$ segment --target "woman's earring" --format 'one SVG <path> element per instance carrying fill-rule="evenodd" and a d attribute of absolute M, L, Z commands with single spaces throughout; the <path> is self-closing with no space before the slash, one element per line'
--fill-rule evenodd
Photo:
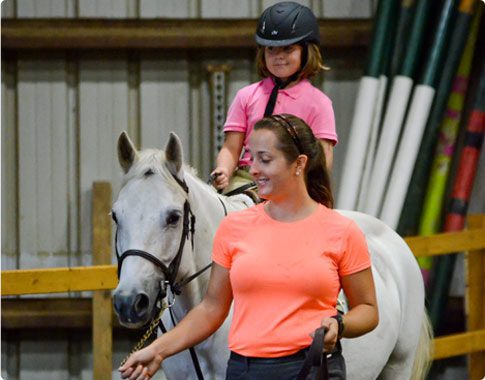
<path fill-rule="evenodd" d="M 301 175 L 300 174 L 300 170 L 297 170 L 296 173 L 297 176 Z"/>

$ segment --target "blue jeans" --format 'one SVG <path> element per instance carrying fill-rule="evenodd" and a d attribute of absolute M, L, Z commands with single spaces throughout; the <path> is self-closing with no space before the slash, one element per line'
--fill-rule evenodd
<path fill-rule="evenodd" d="M 288 380 L 295 380 L 301 369 L 305 360 L 307 350 L 302 350 L 293 355 L 277 358 L 256 358 L 246 357 L 232 352 L 228 364 L 226 375 L 226 380 L 265 380 L 269 379 Z M 335 352 L 327 359 L 328 365 L 329 379 L 334 380 L 345 380 L 346 376 L 345 362 L 341 352 Z M 315 377 L 314 372 L 314 368 L 306 379 L 312 379 Z"/>

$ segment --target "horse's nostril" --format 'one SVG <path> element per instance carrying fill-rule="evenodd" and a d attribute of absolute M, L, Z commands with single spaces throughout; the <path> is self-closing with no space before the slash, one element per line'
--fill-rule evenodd
<path fill-rule="evenodd" d="M 134 305 L 134 310 L 137 316 L 140 317 L 144 316 L 147 312 L 149 304 L 149 299 L 147 295 L 143 293 L 141 293 L 136 296 L 136 299 Z"/>
<path fill-rule="evenodd" d="M 117 293 L 115 293 L 113 297 L 113 300 L 114 308 L 118 315 L 122 315 L 123 313 L 124 299 Z"/>

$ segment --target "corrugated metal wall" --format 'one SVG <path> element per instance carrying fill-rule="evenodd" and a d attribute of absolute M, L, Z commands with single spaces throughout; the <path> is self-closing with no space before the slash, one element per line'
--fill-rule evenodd
<path fill-rule="evenodd" d="M 144 147 L 163 147 L 169 132 L 173 130 L 182 138 L 187 158 L 205 178 L 211 170 L 210 129 L 210 90 L 208 64 L 225 64 L 232 66 L 227 78 L 228 101 L 232 99 L 239 88 L 257 80 L 252 57 L 241 54 L 227 57 L 213 56 L 183 51 L 124 52 L 81 52 L 77 54 L 58 52 L 45 54 L 19 53 L 16 61 L 2 61 L 2 193 L 2 269 L 91 265 L 91 187 L 94 180 L 110 180 L 116 195 L 121 176 L 116 157 L 116 140 L 121 130 L 127 130 L 136 143 Z M 257 18 L 263 9 L 277 1 L 251 0 L 7 0 L 2 2 L 2 18 L 58 17 L 65 18 L 151 18 L 158 17 L 181 18 Z M 8 380 L 92 379 L 91 338 L 75 331 L 69 336 L 26 333 L 19 336 L 2 335 L 1 375 Z M 358 82 L 365 62 L 352 63 L 327 55 L 327 64 L 333 68 L 316 82 L 333 100 L 340 142 L 335 151 L 334 182 L 338 185 Z M 300 2 L 311 7 L 318 17 L 371 18 L 374 0 L 308 0 Z M 114 344 L 114 368 L 131 348 L 131 341 L 117 339 Z M 483 211 L 483 197 L 475 207 Z"/>

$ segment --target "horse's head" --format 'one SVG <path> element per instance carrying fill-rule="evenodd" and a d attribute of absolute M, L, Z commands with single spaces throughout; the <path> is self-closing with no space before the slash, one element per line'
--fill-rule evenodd
<path fill-rule="evenodd" d="M 127 134 L 123 132 L 118 139 L 118 154 L 119 162 L 124 172 L 123 185 L 112 209 L 112 216 L 117 226 L 116 239 L 116 250 L 118 258 L 119 283 L 114 293 L 114 305 L 120 321 L 123 325 L 134 328 L 139 327 L 149 321 L 155 312 L 157 299 L 164 296 L 164 281 L 174 282 L 177 276 L 181 257 L 184 250 L 190 249 L 191 245 L 187 235 L 187 224 L 190 231 L 190 219 L 191 215 L 187 200 L 188 194 L 184 188 L 182 148 L 181 142 L 175 134 L 171 133 L 165 151 L 153 150 L 137 151 Z"/>

